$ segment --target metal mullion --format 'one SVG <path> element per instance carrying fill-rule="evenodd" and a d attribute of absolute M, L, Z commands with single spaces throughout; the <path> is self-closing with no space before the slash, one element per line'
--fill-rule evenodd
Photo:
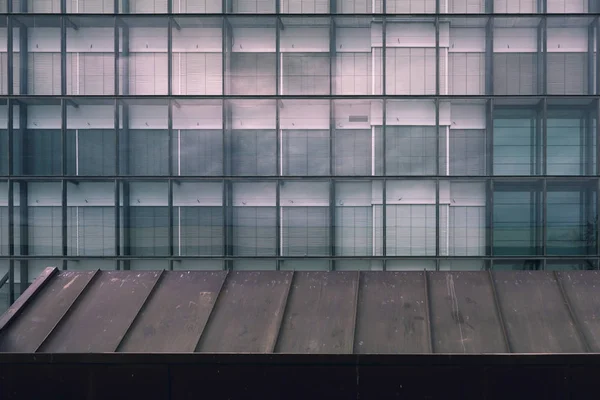
<path fill-rule="evenodd" d="M 329 228 L 330 230 L 329 238 L 330 242 L 330 256 L 335 256 L 335 195 L 335 183 L 333 179 L 330 179 L 329 182 L 330 187 L 329 210 L 330 216 L 329 214 L 330 224 Z M 334 260 L 330 259 L 329 262 L 329 270 L 331 271 L 335 270 L 336 265 Z"/>
<path fill-rule="evenodd" d="M 62 179 L 61 182 L 61 231 L 62 249 L 61 253 L 64 257 L 68 255 L 68 240 L 67 217 L 67 181 L 65 177 L 67 174 L 67 109 L 67 103 L 65 100 L 61 100 L 61 163 L 62 161 L 61 170 Z M 67 269 L 67 263 L 66 259 L 63 259 L 62 266 L 63 271 Z"/>
<path fill-rule="evenodd" d="M 537 47 L 538 63 L 537 61 L 538 69 L 538 75 L 540 78 L 538 82 L 537 95 L 547 95 L 547 17 L 543 16 L 538 26 L 537 33 Z"/>
<path fill-rule="evenodd" d="M 382 84 L 381 92 L 384 97 L 387 93 L 386 86 L 387 79 L 386 78 L 387 72 L 386 63 L 387 65 L 386 56 L 387 52 L 386 47 L 386 32 L 387 18 L 384 16 L 382 16 L 382 46 L 381 59 L 382 75 L 381 86 Z M 383 0 L 383 11 L 385 14 L 386 4 L 386 0 Z M 383 122 L 385 126 L 385 118 Z"/>
<path fill-rule="evenodd" d="M 587 51 L 588 77 L 587 75 L 588 84 L 587 93 L 589 95 L 593 95 L 595 91 L 594 82 L 594 60 L 595 56 L 594 54 L 595 50 L 594 46 L 595 32 L 595 27 L 597 24 L 598 17 L 596 17 L 592 23 L 588 27 L 588 35 L 587 40 L 588 44 Z"/>
<path fill-rule="evenodd" d="M 493 17 L 490 17 L 486 25 L 486 39 L 485 52 L 485 70 L 486 74 L 485 81 L 485 93 L 489 95 L 493 95 L 493 84 L 494 80 L 493 76 L 494 72 L 493 63 L 493 55 L 494 33 L 494 21 Z M 488 4 L 493 2 L 493 0 L 488 0 L 485 5 L 488 6 Z M 491 6 L 493 10 L 493 3 Z"/>
<path fill-rule="evenodd" d="M 167 80 L 168 96 L 172 96 L 173 66 L 173 36 L 172 32 L 173 26 L 173 18 L 169 16 L 168 21 L 167 44 Z M 171 6 L 171 0 L 168 1 L 169 9 Z M 181 71 L 178 72 L 181 74 Z"/>
<path fill-rule="evenodd" d="M 168 105 L 168 173 L 169 177 L 168 184 L 168 242 L 168 253 L 171 258 L 174 254 L 173 237 L 173 178 L 172 180 L 174 163 L 173 156 L 173 100 L 169 100 Z M 168 262 L 169 266 L 169 270 L 173 270 L 173 260 L 170 258 Z M 169 74 L 169 76 L 169 82 L 171 79 Z"/>
<path fill-rule="evenodd" d="M 547 99 L 543 98 L 541 101 L 541 114 L 539 118 L 539 127 L 537 130 L 539 133 L 537 140 L 538 140 L 537 149 L 538 147 L 538 154 L 541 145 L 541 154 L 539 158 L 536 162 L 538 166 L 538 170 L 540 175 L 546 175 L 547 173 L 547 110 Z"/>
<path fill-rule="evenodd" d="M 547 179 L 544 178 L 542 181 L 542 189 L 541 198 L 542 214 L 541 216 L 542 220 L 541 222 L 542 230 L 541 234 L 542 256 L 547 256 Z M 544 263 L 543 267 L 545 267 L 545 258 Z"/>
<path fill-rule="evenodd" d="M 13 74 L 13 51 L 14 53 L 13 44 L 13 16 L 7 16 L 7 93 L 9 96 L 13 95 L 13 87 L 14 83 Z M 12 1 L 8 1 L 8 13 L 12 12 Z"/>
<path fill-rule="evenodd" d="M 599 52 L 600 46 L 600 18 L 597 17 L 595 23 L 595 38 L 596 46 L 595 53 L 596 57 L 595 80 L 595 84 L 596 94 L 600 94 L 600 50 Z"/>
<path fill-rule="evenodd" d="M 386 206 L 387 200 L 386 198 L 387 194 L 387 178 L 384 178 L 382 184 L 383 182 L 382 189 L 383 193 L 382 194 L 382 206 L 383 204 L 382 215 L 383 220 L 382 223 L 382 256 L 387 257 L 387 204 Z M 382 269 L 383 271 L 387 270 L 387 259 L 385 258 L 382 261 Z"/>
<path fill-rule="evenodd" d="M 10 99 L 8 101 L 8 124 L 7 128 L 8 134 L 8 174 L 9 178 L 8 183 L 8 243 L 10 260 L 9 261 L 9 303 L 11 304 L 15 301 L 14 282 L 14 259 L 11 258 L 14 254 L 14 186 L 15 182 L 10 178 L 13 172 L 13 161 L 12 157 L 13 139 L 13 112 L 14 100 Z M 10 94 L 12 91 L 12 82 L 8 89 Z M 12 68 L 9 72 L 9 79 L 12 78 Z M 10 34 L 9 38 L 12 48 L 12 34 Z M 7 57 L 10 59 L 12 58 L 12 50 Z M 9 2 L 9 7 L 11 7 L 11 2 Z"/>
<path fill-rule="evenodd" d="M 486 184 L 487 195 L 486 198 L 486 218 L 487 232 L 486 239 L 487 237 L 486 250 L 486 256 L 491 257 L 493 254 L 493 247 L 494 233 L 493 229 L 494 221 L 493 217 L 494 197 L 494 180 L 489 178 Z"/>
<path fill-rule="evenodd" d="M 436 70 L 436 87 L 435 92 L 436 96 L 440 96 L 440 41 L 439 16 L 436 15 L 434 24 L 435 26 L 435 48 Z M 437 0 L 437 4 L 439 7 L 439 0 Z M 439 169 L 438 172 L 439 174 Z"/>

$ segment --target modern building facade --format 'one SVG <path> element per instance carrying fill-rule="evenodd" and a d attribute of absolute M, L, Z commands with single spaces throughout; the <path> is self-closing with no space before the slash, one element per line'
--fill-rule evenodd
<path fill-rule="evenodd" d="M 594 0 L 79 0 L 0 0 L 0 165 L 0 279 L 5 303 L 12 301 L 46 265 L 67 269 L 258 269 L 331 270 L 596 269 L 598 263 L 598 147 L 600 3 Z"/>

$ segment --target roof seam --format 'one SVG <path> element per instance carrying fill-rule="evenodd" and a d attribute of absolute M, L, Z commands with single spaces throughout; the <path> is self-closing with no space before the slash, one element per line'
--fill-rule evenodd
<path fill-rule="evenodd" d="M 503 314 L 501 309 L 498 295 L 497 290 L 495 284 L 495 279 L 492 271 L 488 269 L 488 275 L 491 289 L 493 297 L 494 307 L 495 308 L 501 330 L 504 340 L 506 348 L 508 353 L 512 353 L 512 348 L 506 328 Z"/>
<path fill-rule="evenodd" d="M 426 314 L 425 319 L 426 327 L 428 338 L 428 342 L 427 344 L 429 353 L 434 353 L 434 347 L 433 330 L 432 332 L 430 301 L 428 272 L 425 270 L 423 271 L 424 281 L 424 290 L 425 312 Z"/>
<path fill-rule="evenodd" d="M 126 330 L 113 351 L 114 352 L 119 352 L 119 350 L 122 346 L 125 340 L 129 336 L 132 329 L 147 304 L 153 296 L 156 290 L 163 278 L 165 274 L 165 270 L 163 268 L 160 272 L 152 287 L 143 302 L 135 316 L 133 318 Z"/>
<path fill-rule="evenodd" d="M 40 352 L 40 351 L 47 342 L 52 335 L 61 324 L 63 324 L 67 317 L 71 314 L 74 309 L 76 305 L 83 297 L 83 295 L 93 283 L 102 272 L 100 269 L 96 269 L 90 279 L 66 310 L 62 316 L 58 319 L 55 325 L 54 325 L 34 351 L 34 353 Z"/>
<path fill-rule="evenodd" d="M 214 310 L 216 309 L 219 302 L 222 297 L 223 288 L 224 288 L 231 274 L 230 273 L 231 269 L 227 269 L 226 274 L 222 282 L 218 292 L 215 300 L 210 311 L 205 324 L 199 336 L 195 347 L 194 348 L 193 352 L 199 352 L 199 351 L 204 334 L 206 332 L 209 325 L 214 317 Z"/>
<path fill-rule="evenodd" d="M 584 347 L 584 351 L 588 353 L 591 352 L 591 347 L 584 332 L 580 328 L 581 326 L 579 321 L 573 310 L 559 275 L 558 271 L 554 271 L 554 277 L 556 281 L 563 300 L 568 312 L 571 319 L 574 325 L 574 328 L 582 343 Z"/>
<path fill-rule="evenodd" d="M 287 287 L 286 292 L 284 296 L 283 307 L 282 305 L 281 310 L 275 333 L 274 338 L 271 345 L 269 346 L 268 353 L 275 353 L 277 348 L 281 331 L 282 326 L 284 322 L 285 316 L 287 312 L 287 308 L 289 303 L 290 294 L 292 290 L 293 283 L 295 275 L 295 271 L 291 271 L 290 281 Z"/>
<path fill-rule="evenodd" d="M 361 280 L 361 272 L 357 270 L 356 287 L 354 297 L 354 310 L 353 319 L 351 327 L 352 331 L 351 339 L 352 341 L 350 349 L 351 354 L 355 353 L 354 349 L 356 341 L 356 336 L 358 319 L 359 297 L 360 288 Z"/>

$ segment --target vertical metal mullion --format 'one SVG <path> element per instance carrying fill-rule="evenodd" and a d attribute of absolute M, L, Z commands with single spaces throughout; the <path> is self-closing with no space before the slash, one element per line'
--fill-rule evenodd
<path fill-rule="evenodd" d="M 588 82 L 587 93 L 589 95 L 593 95 L 595 91 L 594 78 L 595 71 L 594 69 L 595 49 L 594 45 L 595 35 L 595 27 L 597 24 L 598 17 L 596 17 L 592 23 L 588 27 L 588 35 L 587 40 L 588 44 L 587 49 L 587 54 L 588 74 L 587 78 Z"/>
<path fill-rule="evenodd" d="M 435 95 L 438 96 L 440 95 L 440 37 L 439 16 L 436 15 L 434 24 L 435 26 L 435 42 L 436 76 L 436 84 Z M 438 4 L 439 6 L 439 0 L 437 0 Z"/>
<path fill-rule="evenodd" d="M 169 99 L 168 104 L 168 173 L 169 177 L 168 184 L 168 242 L 168 253 L 170 257 L 168 263 L 168 269 L 173 271 L 173 257 L 174 253 L 173 240 L 173 169 L 174 162 L 173 157 L 173 100 Z M 169 73 L 169 81 L 171 81 L 171 76 Z"/>
<path fill-rule="evenodd" d="M 542 191 L 541 195 L 542 217 L 541 225 L 542 225 L 541 239 L 542 249 L 542 255 L 545 256 L 547 255 L 547 239 L 546 241 L 547 235 L 547 180 L 545 177 L 542 181 Z M 545 263 L 545 258 L 544 261 Z"/>
<path fill-rule="evenodd" d="M 13 16 L 7 16 L 7 93 L 9 96 L 13 94 L 13 84 L 14 86 L 13 71 L 14 65 L 13 60 L 14 54 L 13 43 Z M 12 1 L 8 1 L 8 13 L 12 12 Z"/>
<path fill-rule="evenodd" d="M 330 190 L 329 207 L 330 227 L 329 225 L 330 231 L 329 237 L 330 243 L 330 249 L 329 253 L 331 256 L 335 256 L 335 223 L 336 225 L 335 216 L 335 183 L 333 179 L 329 179 Z M 334 260 L 330 258 L 329 269 L 331 271 L 335 270 L 336 264 Z"/>
<path fill-rule="evenodd" d="M 386 32 L 387 18 L 384 16 L 382 16 L 382 49 L 381 56 L 382 74 L 382 78 L 381 82 L 382 86 L 381 92 L 385 97 L 387 94 L 387 81 L 386 77 L 387 73 L 387 63 L 386 56 L 387 52 L 386 47 Z M 383 6 L 385 11 L 386 4 L 386 0 L 383 0 Z M 385 119 L 384 124 L 385 126 Z"/>
<path fill-rule="evenodd" d="M 67 174 L 67 133 L 66 129 L 67 125 L 67 102 L 63 99 L 61 102 L 61 151 L 62 155 L 61 159 L 62 163 L 61 173 L 62 177 L 61 182 L 61 229 L 62 249 L 61 253 L 64 257 L 68 255 L 68 240 L 67 217 L 67 181 L 65 177 Z M 62 264 L 62 269 L 67 270 L 67 263 L 66 259 L 63 259 Z"/>
<path fill-rule="evenodd" d="M 540 123 L 539 122 L 540 127 L 537 131 L 540 133 L 538 137 L 538 150 L 541 145 L 541 156 L 539 160 L 537 160 L 538 167 L 540 175 L 546 175 L 547 173 L 547 113 L 547 99 L 545 96 L 542 100 L 541 109 L 541 115 L 539 119 Z"/>
<path fill-rule="evenodd" d="M 335 90 L 336 64 L 337 55 L 336 32 L 336 22 L 333 16 L 331 16 L 329 29 L 329 59 L 330 63 L 329 74 L 329 96 L 333 95 Z M 329 206 L 330 232 L 329 236 L 330 244 L 330 248 L 329 255 L 335 256 L 336 231 L 335 228 L 336 223 L 335 202 L 335 180 L 329 179 L 330 191 Z M 329 175 L 333 177 L 335 164 L 334 165 L 335 131 L 335 102 L 330 96 L 329 105 Z M 336 9 L 335 0 L 330 0 L 330 11 L 333 15 Z M 336 269 L 336 262 L 330 258 L 329 269 L 332 271 Z"/>
<path fill-rule="evenodd" d="M 387 209 L 387 204 L 386 206 L 387 200 L 386 198 L 387 194 L 387 178 L 384 178 L 382 188 L 383 192 L 382 195 L 382 206 L 383 204 L 382 215 L 383 220 L 382 223 L 382 252 L 384 257 L 382 267 L 383 271 L 387 270 Z"/>
<path fill-rule="evenodd" d="M 382 105 L 382 175 L 384 177 L 383 182 L 382 205 L 382 252 L 383 256 L 382 269 L 387 271 L 387 207 L 386 203 L 387 187 L 387 180 L 385 177 L 387 175 L 386 146 L 387 105 L 387 80 L 386 39 L 387 19 L 385 15 L 387 11 L 387 0 L 382 0 L 382 40 L 381 63 L 382 72 L 381 87 L 381 92 L 383 96 Z"/>
<path fill-rule="evenodd" d="M 493 215 L 493 211 L 494 203 L 493 199 L 494 193 L 494 182 L 492 178 L 493 174 L 493 138 L 494 128 L 493 124 L 494 102 L 493 97 L 487 100 L 486 109 L 486 170 L 487 182 L 486 187 L 487 191 L 486 202 L 486 218 L 487 232 L 486 255 L 491 256 L 493 255 L 493 243 L 494 237 L 493 230 L 494 226 Z"/>
<path fill-rule="evenodd" d="M 280 86 L 280 77 L 282 69 L 281 60 L 281 51 L 280 47 L 282 22 L 278 15 L 275 22 L 276 44 L 275 54 L 276 56 L 276 69 L 275 84 L 277 97 L 275 114 L 276 122 L 276 164 L 277 176 L 280 177 L 283 175 L 282 165 L 282 159 L 281 126 L 280 115 L 281 101 L 280 97 L 282 89 Z M 282 254 L 282 248 L 281 235 L 282 229 L 280 196 L 281 188 L 281 178 L 276 181 L 276 251 L 275 253 L 278 258 L 276 261 L 276 269 L 280 271 L 282 262 L 280 258 Z M 276 0 L 276 13 L 280 14 L 280 2 Z"/>
<path fill-rule="evenodd" d="M 29 255 L 28 215 L 28 191 L 27 182 L 21 181 L 19 184 L 19 209 L 20 255 Z M 28 95 L 28 31 L 25 25 L 21 24 L 19 28 L 20 76 L 20 95 Z M 18 160 L 19 170 L 17 174 L 26 175 L 25 164 L 25 153 L 27 145 L 27 128 L 28 112 L 26 103 L 20 103 L 19 108 L 19 128 L 20 154 L 14 159 Z M 28 260 L 22 260 L 19 262 L 20 282 L 20 293 L 24 292 L 28 286 Z M 28 8 L 28 4 L 26 0 L 21 0 L 20 5 L 20 11 L 27 14 Z"/>
<path fill-rule="evenodd" d="M 10 98 L 8 101 L 8 124 L 7 128 L 8 134 L 8 174 L 9 178 L 8 183 L 8 243 L 10 260 L 9 261 L 9 303 L 11 304 L 15 302 L 14 271 L 14 259 L 12 258 L 14 255 L 14 182 L 11 178 L 13 174 L 13 161 L 12 157 L 13 151 L 13 112 L 14 101 Z M 12 46 L 12 28 L 9 37 L 9 39 Z M 12 92 L 12 83 L 8 89 L 10 94 Z M 10 59 L 12 58 L 12 50 L 7 57 Z M 9 77 L 12 77 L 12 68 L 9 72 Z M 8 2 L 10 8 L 12 2 Z M 9 20 L 13 18 L 10 16 Z"/>
<path fill-rule="evenodd" d="M 494 80 L 493 76 L 494 72 L 493 64 L 494 28 L 494 21 L 493 17 L 490 17 L 486 25 L 486 35 L 485 58 L 485 71 L 486 75 L 485 80 L 485 93 L 489 95 L 493 95 L 494 90 L 493 85 Z M 487 5 L 492 1 L 490 0 L 485 4 Z"/>
<path fill-rule="evenodd" d="M 169 16 L 168 21 L 167 44 L 167 81 L 168 95 L 170 96 L 172 95 L 173 67 L 173 35 L 172 31 L 173 27 L 173 18 Z M 171 7 L 171 0 L 169 0 L 168 4 L 169 10 Z"/>
<path fill-rule="evenodd" d="M 435 196 L 435 214 L 436 212 L 435 242 L 436 246 L 435 255 L 438 256 L 440 255 L 439 246 L 440 248 L 440 209 L 439 198 L 440 182 L 439 178 L 436 178 L 435 185 L 436 189 Z M 440 107 L 439 101 L 439 97 L 436 97 L 434 107 L 435 105 L 435 114 L 436 144 L 436 175 L 441 175 L 440 170 L 440 165 L 439 160 L 440 156 L 439 113 Z M 439 260 L 436 259 L 436 271 L 439 265 Z M 436 31 L 440 32 L 437 29 L 437 23 L 436 26 Z M 439 87 L 435 90 L 439 92 Z M 439 73 L 438 76 L 439 79 Z"/>
<path fill-rule="evenodd" d="M 538 60 L 537 64 L 538 66 L 538 77 L 539 75 L 538 83 L 537 94 L 543 95 L 547 95 L 547 19 L 544 15 L 538 26 L 537 35 L 537 52 Z"/>
<path fill-rule="evenodd" d="M 595 23 L 595 40 L 596 44 L 595 53 L 595 92 L 597 95 L 600 94 L 600 50 L 599 52 L 600 46 L 600 17 L 597 17 Z M 600 5 L 597 6 L 600 7 Z"/>

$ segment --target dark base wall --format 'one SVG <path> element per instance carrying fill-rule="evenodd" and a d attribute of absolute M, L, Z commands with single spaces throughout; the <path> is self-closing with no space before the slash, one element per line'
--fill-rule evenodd
<path fill-rule="evenodd" d="M 164 399 L 262 399 L 420 399 L 503 400 L 528 399 L 595 399 L 600 389 L 600 355 L 553 356 L 524 356 L 518 355 L 496 356 L 353 356 L 239 355 L 227 356 L 193 355 L 36 355 L 13 355 L 0 355 L 0 399 L 141 399 L 145 400 Z"/>

